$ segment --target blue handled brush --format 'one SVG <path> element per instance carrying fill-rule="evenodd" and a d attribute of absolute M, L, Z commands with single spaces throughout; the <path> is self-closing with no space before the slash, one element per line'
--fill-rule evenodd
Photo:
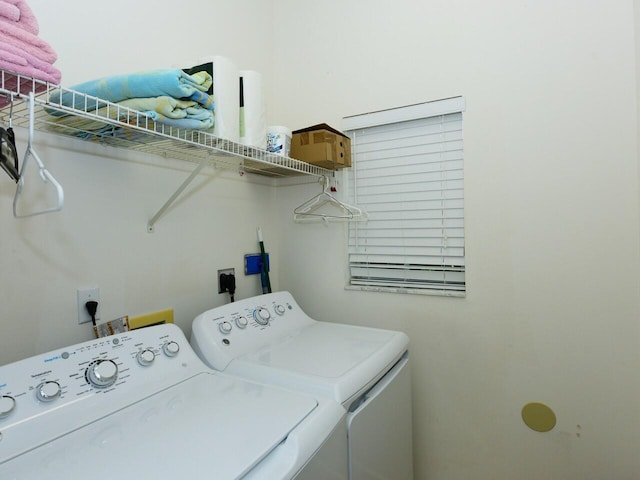
<path fill-rule="evenodd" d="M 257 233 L 260 249 L 262 262 L 261 277 L 262 284 L 263 294 L 268 293 L 272 293 L 269 275 L 269 270 L 267 261 L 267 257 L 265 251 L 263 239 L 261 228 L 257 228 Z"/>

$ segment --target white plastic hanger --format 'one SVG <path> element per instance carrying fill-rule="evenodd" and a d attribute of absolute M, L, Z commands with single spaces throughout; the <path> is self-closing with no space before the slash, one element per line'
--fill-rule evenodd
<path fill-rule="evenodd" d="M 18 182 L 13 204 L 13 213 L 15 218 L 23 218 L 59 211 L 62 209 L 64 201 L 64 193 L 62 187 L 46 168 L 33 148 L 32 141 L 34 134 L 34 92 L 29 92 L 29 124 L 27 148 L 24 156 L 20 173 L 20 178 Z M 56 190 L 57 196 L 57 205 L 51 208 L 26 214 L 17 214 L 17 207 L 18 201 L 25 183 L 24 176 L 29 157 L 33 157 L 39 168 L 39 175 L 44 183 L 50 182 Z"/>
<path fill-rule="evenodd" d="M 323 191 L 309 200 L 294 209 L 294 221 L 323 220 L 326 224 L 330 219 L 341 220 L 366 219 L 366 213 L 359 208 L 340 201 L 330 193 L 329 178 L 325 176 Z M 330 204 L 338 207 L 340 213 L 334 213 L 322 212 L 317 209 L 327 204 Z"/>

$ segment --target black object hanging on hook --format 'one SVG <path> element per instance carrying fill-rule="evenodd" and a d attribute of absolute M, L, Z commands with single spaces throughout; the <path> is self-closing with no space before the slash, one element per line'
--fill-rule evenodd
<path fill-rule="evenodd" d="M 5 129 L 0 127 L 0 165 L 16 183 L 19 181 L 20 176 L 18 166 L 18 157 L 15 142 L 15 135 L 12 128 Z"/>
<path fill-rule="evenodd" d="M 15 182 L 18 183 L 20 177 L 18 165 L 18 156 L 15 141 L 15 135 L 12 126 L 13 102 L 13 96 L 11 96 L 10 112 L 9 117 L 9 128 L 7 129 L 0 127 L 0 165 Z"/>

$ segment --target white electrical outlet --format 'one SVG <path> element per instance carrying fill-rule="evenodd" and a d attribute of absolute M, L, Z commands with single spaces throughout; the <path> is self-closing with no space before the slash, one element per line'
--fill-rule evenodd
<path fill-rule="evenodd" d="M 78 324 L 81 324 L 92 321 L 92 319 L 88 312 L 86 308 L 86 302 L 90 301 L 94 301 L 98 302 L 98 305 L 95 316 L 97 321 L 100 317 L 99 288 L 94 286 L 93 288 L 79 289 L 77 291 L 78 319 Z"/>

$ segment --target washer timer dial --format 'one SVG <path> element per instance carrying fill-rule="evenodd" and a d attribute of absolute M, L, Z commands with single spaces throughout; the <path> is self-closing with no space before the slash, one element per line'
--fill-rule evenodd
<path fill-rule="evenodd" d="M 256 322 L 261 325 L 266 325 L 268 324 L 271 317 L 271 315 L 269 311 L 265 308 L 262 308 L 262 307 L 255 310 L 253 315 Z"/>
<path fill-rule="evenodd" d="M 117 379 L 118 373 L 118 368 L 115 362 L 111 360 L 97 360 L 89 365 L 85 373 L 85 376 L 88 382 L 93 386 L 97 388 L 105 388 L 114 384 Z"/>

